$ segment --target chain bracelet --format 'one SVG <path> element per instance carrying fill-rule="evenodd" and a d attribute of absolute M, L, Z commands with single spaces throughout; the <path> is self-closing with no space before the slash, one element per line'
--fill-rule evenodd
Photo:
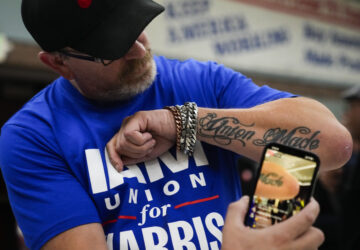
<path fill-rule="evenodd" d="M 186 107 L 187 111 L 186 132 L 186 141 L 185 146 L 184 153 L 190 155 L 190 156 L 193 154 L 196 142 L 197 122 L 197 107 L 196 103 L 192 102 L 186 102 L 184 106 Z"/>
<path fill-rule="evenodd" d="M 169 110 L 174 114 L 177 131 L 177 139 L 176 141 L 177 149 L 186 154 L 192 157 L 196 143 L 197 123 L 197 107 L 196 103 L 192 102 L 187 102 L 183 105 L 170 106 L 164 107 Z"/>
<path fill-rule="evenodd" d="M 183 129 L 182 128 L 182 121 L 180 111 L 174 106 L 167 106 L 163 108 L 170 110 L 171 111 L 173 115 L 175 120 L 176 130 L 176 145 L 178 150 L 180 150 L 180 143 L 181 133 Z"/>

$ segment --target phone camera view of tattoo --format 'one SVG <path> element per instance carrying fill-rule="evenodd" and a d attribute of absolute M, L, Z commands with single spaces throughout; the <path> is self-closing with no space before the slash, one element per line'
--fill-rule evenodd
<path fill-rule="evenodd" d="M 250 200 L 249 205 L 249 209 L 244 223 L 252 228 L 263 228 L 280 222 L 290 217 L 300 211 L 308 203 L 313 192 L 314 186 L 319 165 L 319 160 L 316 155 L 308 152 L 286 146 L 272 143 L 265 147 L 261 162 L 261 167 L 258 171 L 254 194 Z"/>

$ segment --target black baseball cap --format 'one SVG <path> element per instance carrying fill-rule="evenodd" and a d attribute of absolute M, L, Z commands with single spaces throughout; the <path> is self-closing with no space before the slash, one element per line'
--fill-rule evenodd
<path fill-rule="evenodd" d="M 92 56 L 104 59 L 113 60 L 117 59 L 125 55 L 148 24 L 158 15 L 164 11 L 164 7 L 150 0 L 23 0 L 21 9 L 23 22 L 30 33 L 43 50 L 49 52 L 57 51 L 66 47 L 70 47 L 80 52 L 88 54 Z"/>

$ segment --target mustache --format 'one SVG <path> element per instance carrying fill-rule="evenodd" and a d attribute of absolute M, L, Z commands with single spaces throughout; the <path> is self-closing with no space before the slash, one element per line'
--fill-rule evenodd
<path fill-rule="evenodd" d="M 140 68 L 144 67 L 152 58 L 153 57 L 151 49 L 147 48 L 146 47 L 146 52 L 144 57 L 143 58 L 135 59 L 128 61 L 127 63 L 120 74 L 121 74 L 120 77 L 122 78 L 136 74 L 137 69 Z"/>

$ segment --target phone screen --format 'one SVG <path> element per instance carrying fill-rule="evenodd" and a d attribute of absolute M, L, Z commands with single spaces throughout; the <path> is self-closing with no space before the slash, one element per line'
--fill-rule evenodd
<path fill-rule="evenodd" d="M 300 211 L 309 201 L 312 194 L 319 164 L 319 159 L 315 154 L 277 144 L 269 144 L 265 149 L 262 157 L 261 166 L 257 174 L 257 179 L 254 193 L 250 200 L 249 208 L 245 222 L 245 224 L 253 228 L 263 228 L 280 222 L 290 217 Z"/>

